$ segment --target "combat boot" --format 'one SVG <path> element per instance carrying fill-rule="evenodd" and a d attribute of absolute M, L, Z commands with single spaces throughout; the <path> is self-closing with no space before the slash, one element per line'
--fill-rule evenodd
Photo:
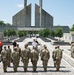
<path fill-rule="evenodd" d="M 4 72 L 8 72 L 7 71 L 4 67 Z"/>
<path fill-rule="evenodd" d="M 8 67 L 10 67 L 10 64 L 8 64 Z"/>
<path fill-rule="evenodd" d="M 45 67 L 44 69 L 45 73 L 47 70 Z"/>
<path fill-rule="evenodd" d="M 7 70 L 4 70 L 4 72 L 7 72 Z"/>
<path fill-rule="evenodd" d="M 24 72 L 28 71 L 27 70 L 27 68 L 24 68 Z"/>
<path fill-rule="evenodd" d="M 36 68 L 33 68 L 33 71 L 36 72 Z"/>
<path fill-rule="evenodd" d="M 17 72 L 17 70 L 18 69 L 14 68 L 14 72 Z"/>

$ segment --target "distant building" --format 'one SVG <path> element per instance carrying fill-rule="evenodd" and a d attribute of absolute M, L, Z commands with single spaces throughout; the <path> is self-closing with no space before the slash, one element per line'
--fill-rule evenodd
<path fill-rule="evenodd" d="M 53 25 L 52 30 L 56 31 L 55 30 L 60 27 L 61 28 L 62 28 L 63 33 L 69 33 L 69 26 L 54 26 Z"/>
<path fill-rule="evenodd" d="M 42 8 L 42 0 L 39 1 L 39 5 L 35 4 L 35 13 L 34 11 L 35 15 L 35 26 L 31 26 L 31 15 L 32 17 L 31 12 L 31 4 L 27 5 L 27 0 L 24 0 L 24 8 L 13 16 L 12 19 L 12 25 L 10 26 L 0 26 L 0 31 L 3 32 L 5 31 L 3 30 L 12 29 L 13 29 L 17 31 L 18 30 L 24 30 L 28 32 L 29 30 L 29 32 L 32 31 L 40 31 L 38 30 L 48 28 L 55 31 L 58 27 L 61 27 L 63 31 L 63 33 L 69 33 L 69 27 L 67 26 L 53 26 L 53 18 L 54 20 L 53 16 L 52 16 Z"/>
<path fill-rule="evenodd" d="M 48 13 L 44 10 L 42 8 L 42 12 L 41 16 L 42 14 L 41 21 L 41 28 L 52 28 L 53 26 L 53 17 Z M 40 27 L 40 11 L 39 13 L 40 5 L 39 7 L 36 3 L 35 6 L 35 25 L 36 27 Z"/>
<path fill-rule="evenodd" d="M 25 10 L 25 8 L 23 9 L 12 17 L 12 20 L 13 26 L 18 26 L 31 27 L 31 4 L 27 6 L 26 7 L 26 11 Z M 26 16 L 25 13 L 23 12 L 27 12 L 26 13 Z"/>
<path fill-rule="evenodd" d="M 63 33 L 63 35 L 62 40 L 66 42 L 70 42 L 68 43 L 74 42 L 74 32 L 69 32 L 71 33 Z"/>
<path fill-rule="evenodd" d="M 53 27 L 53 17 L 44 10 L 42 8 L 42 0 L 40 0 L 40 5 L 39 7 L 36 3 L 35 6 L 35 13 L 34 11 L 35 15 L 35 27 L 44 28 L 49 28 Z M 18 26 L 31 27 L 31 4 L 27 6 L 27 0 L 24 0 L 24 9 L 23 9 L 12 17 L 12 22 L 13 26 Z"/>

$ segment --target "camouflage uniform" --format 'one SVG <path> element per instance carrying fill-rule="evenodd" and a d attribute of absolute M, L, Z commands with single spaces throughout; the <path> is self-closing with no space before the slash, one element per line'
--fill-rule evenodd
<path fill-rule="evenodd" d="M 8 53 L 6 49 L 6 45 L 4 48 L 4 50 L 2 50 L 1 55 L 2 62 L 3 64 L 3 68 L 4 72 L 7 72 L 8 60 Z"/>
<path fill-rule="evenodd" d="M 56 70 L 59 71 L 61 62 L 62 56 L 62 50 L 58 48 L 57 48 L 54 53 L 54 58 L 56 61 L 55 60 L 56 64 Z"/>
<path fill-rule="evenodd" d="M 47 71 L 47 67 L 48 61 L 50 57 L 50 54 L 45 44 L 44 47 L 44 48 L 41 53 L 41 59 L 43 63 L 43 64 L 44 71 Z"/>
<path fill-rule="evenodd" d="M 0 56 L 0 63 L 2 61 L 1 57 L 1 53 Z"/>
<path fill-rule="evenodd" d="M 55 49 L 52 53 L 52 57 L 54 62 L 54 67 L 56 67 L 56 61 L 55 56 L 55 52 L 57 48 L 56 46 Z"/>
<path fill-rule="evenodd" d="M 44 48 L 44 47 L 42 46 L 40 49 L 40 57 L 42 52 Z"/>
<path fill-rule="evenodd" d="M 35 46 L 31 53 L 31 60 L 33 67 L 33 71 L 36 71 L 37 67 L 37 62 L 39 58 L 39 53 L 36 47 Z"/>
<path fill-rule="evenodd" d="M 71 47 L 71 57 L 74 58 L 74 42 Z"/>
<path fill-rule="evenodd" d="M 17 47 L 14 47 L 14 49 L 11 56 L 12 57 L 12 61 L 14 68 L 14 72 L 17 72 L 17 69 L 19 61 L 19 52 L 17 52 Z"/>
<path fill-rule="evenodd" d="M 11 57 L 11 50 L 9 45 L 7 50 L 8 54 L 8 67 L 10 67 Z"/>
<path fill-rule="evenodd" d="M 21 52 L 22 61 L 24 65 L 24 71 L 27 71 L 28 63 L 29 63 L 30 53 L 30 49 L 28 48 L 28 44 L 26 44 L 25 47 Z"/>
<path fill-rule="evenodd" d="M 20 49 L 19 44 L 17 44 L 17 52 L 19 52 L 19 61 L 20 63 L 21 51 L 21 47 Z M 18 65 L 19 67 L 19 62 Z"/>
<path fill-rule="evenodd" d="M 71 46 L 70 51 L 71 49 L 71 57 L 74 58 L 74 43 L 72 43 Z"/>

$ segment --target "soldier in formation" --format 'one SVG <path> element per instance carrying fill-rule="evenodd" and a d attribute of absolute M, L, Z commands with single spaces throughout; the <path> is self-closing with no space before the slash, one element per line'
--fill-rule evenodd
<path fill-rule="evenodd" d="M 26 43 L 23 50 L 21 50 L 21 49 L 18 44 L 16 47 L 13 47 L 13 51 L 12 53 L 9 45 L 7 50 L 5 45 L 4 48 L 1 53 L 2 62 L 3 64 L 3 68 L 4 72 L 7 72 L 7 67 L 10 66 L 10 60 L 12 60 L 14 72 L 17 72 L 17 69 L 20 61 L 19 61 L 21 56 L 23 64 L 23 66 L 25 73 L 27 71 L 29 60 L 31 57 L 31 61 L 33 66 L 33 71 L 36 71 L 37 67 L 37 63 L 39 58 L 39 53 L 37 45 L 36 47 L 35 45 L 33 49 L 32 52 L 28 46 L 28 42 L 27 45 Z M 58 45 L 56 48 L 55 46 L 55 49 L 52 54 L 52 57 L 54 61 L 54 66 L 55 66 L 57 71 L 59 71 L 62 57 L 62 51 L 59 47 Z M 48 50 L 46 45 L 45 44 L 42 48 L 41 52 L 40 53 L 41 58 L 43 65 L 44 71 L 47 71 L 47 67 L 49 58 L 50 58 L 50 54 L 49 50 Z M 73 45 L 72 48 L 74 47 Z"/>
<path fill-rule="evenodd" d="M 57 46 L 56 46 L 54 51 L 52 53 L 52 58 L 54 63 L 54 67 L 56 67 L 56 63 L 55 52 L 57 48 Z"/>
<path fill-rule="evenodd" d="M 45 71 L 47 71 L 47 67 L 48 61 L 50 57 L 50 55 L 49 50 L 48 50 L 46 45 L 42 46 L 44 47 L 42 50 L 40 56 L 41 54 L 41 59 L 43 63 L 44 72 Z"/>
<path fill-rule="evenodd" d="M 56 67 L 56 71 L 59 71 L 61 62 L 62 56 L 62 51 L 59 47 L 58 45 L 55 50 L 54 49 L 52 56 L 53 54 L 53 58 L 55 61 L 55 65 L 54 66 Z"/>
<path fill-rule="evenodd" d="M 74 58 L 74 42 L 72 43 L 71 44 L 71 57 Z"/>
<path fill-rule="evenodd" d="M 28 63 L 29 63 L 30 53 L 30 47 L 29 49 L 28 44 L 25 44 L 24 48 L 21 52 L 21 55 L 24 68 L 24 71 L 27 71 Z"/>
<path fill-rule="evenodd" d="M 19 52 L 17 52 L 17 47 L 14 47 L 11 57 L 12 57 L 12 61 L 14 70 L 14 72 L 18 72 L 17 71 L 19 60 Z"/>
<path fill-rule="evenodd" d="M 19 44 L 17 44 L 16 47 L 17 47 L 17 51 L 19 54 L 18 58 L 19 56 L 19 61 L 20 63 L 21 51 L 21 47 L 20 49 Z M 18 65 L 19 67 L 19 62 Z"/>
<path fill-rule="evenodd" d="M 8 62 L 8 53 L 5 45 L 4 48 L 1 53 L 1 57 L 3 65 L 3 68 L 4 72 L 7 72 Z"/>
<path fill-rule="evenodd" d="M 36 71 L 37 67 L 37 63 L 39 58 L 39 53 L 37 49 L 38 48 L 34 46 L 34 47 L 31 53 L 31 60 L 33 67 L 33 71 Z"/>
<path fill-rule="evenodd" d="M 7 50 L 8 54 L 8 67 L 10 67 L 11 57 L 11 52 L 12 52 L 10 47 L 9 45 Z"/>

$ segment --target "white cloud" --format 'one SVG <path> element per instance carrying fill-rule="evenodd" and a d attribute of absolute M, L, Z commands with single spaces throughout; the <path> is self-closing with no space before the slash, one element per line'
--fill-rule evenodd
<path fill-rule="evenodd" d="M 25 6 L 22 4 L 17 4 L 18 9 L 19 8 L 23 8 Z"/>

